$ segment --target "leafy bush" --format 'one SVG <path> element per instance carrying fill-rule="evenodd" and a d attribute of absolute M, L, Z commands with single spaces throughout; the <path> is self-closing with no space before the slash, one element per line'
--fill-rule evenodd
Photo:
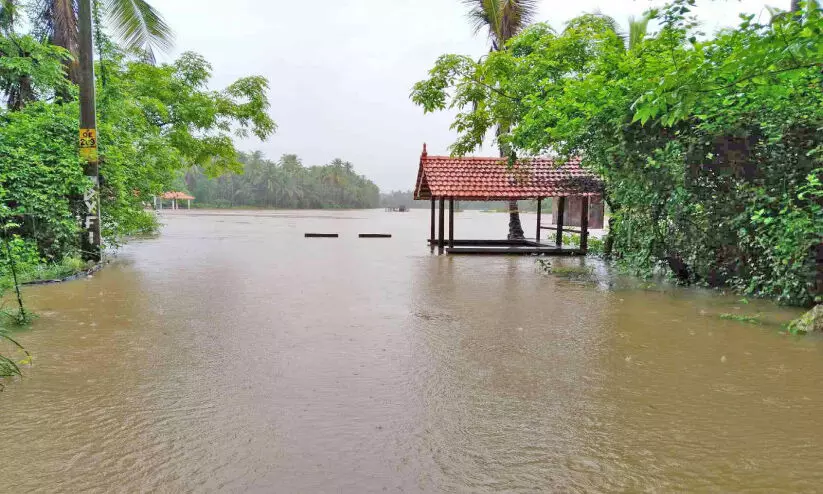
<path fill-rule="evenodd" d="M 256 76 L 239 79 L 220 92 L 207 89 L 212 67 L 200 55 L 186 52 L 172 64 L 152 65 L 130 57 L 109 43 L 102 43 L 105 66 L 105 83 L 98 86 L 98 128 L 101 163 L 102 234 L 107 245 L 116 245 L 124 236 L 154 231 L 158 227 L 155 217 L 144 209 L 152 196 L 168 190 L 183 171 L 197 164 L 209 176 L 242 169 L 232 140 L 232 135 L 266 137 L 274 131 L 275 125 L 267 114 L 266 79 Z M 91 185 L 83 174 L 83 165 L 77 154 L 78 103 L 64 99 L 58 104 L 46 97 L 58 93 L 77 94 L 65 78 L 60 63 L 66 51 L 13 34 L 2 34 L 0 38 L 0 48 L 25 43 L 29 48 L 14 59 L 14 70 L 3 70 L 8 64 L 0 64 L 0 91 L 7 92 L 26 78 L 37 90 L 15 107 L 0 109 L 0 200 L 5 208 L 3 217 L 19 225 L 10 232 L 34 243 L 43 262 L 54 264 L 78 255 L 79 227 L 76 219 L 83 208 L 82 197 Z"/>
<path fill-rule="evenodd" d="M 479 60 L 450 54 L 439 59 L 428 79 L 416 84 L 411 97 L 428 112 L 451 107 L 459 110 L 453 126 L 460 133 L 451 151 L 460 155 L 475 150 L 495 125 L 509 130 L 496 138 L 514 156 L 557 152 L 563 157 L 581 156 L 584 165 L 601 176 L 606 186 L 605 199 L 612 213 L 604 251 L 637 273 L 646 274 L 663 267 L 681 282 L 733 287 L 749 295 L 771 297 L 788 304 L 807 305 L 814 301 L 814 249 L 820 244 L 823 221 L 821 205 L 823 166 L 823 20 L 820 9 L 809 9 L 803 14 L 776 13 L 768 23 L 758 23 L 753 15 L 744 15 L 739 26 L 704 38 L 690 12 L 695 0 L 677 0 L 664 8 L 646 13 L 661 24 L 660 31 L 626 44 L 610 18 L 588 14 L 572 20 L 560 34 L 540 23 L 511 40 L 506 49 Z"/>

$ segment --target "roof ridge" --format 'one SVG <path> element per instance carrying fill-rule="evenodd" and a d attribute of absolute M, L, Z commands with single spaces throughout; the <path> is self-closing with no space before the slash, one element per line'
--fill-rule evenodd
<path fill-rule="evenodd" d="M 427 160 L 443 160 L 466 161 L 470 160 L 475 161 L 507 161 L 507 158 L 499 157 L 466 156 L 431 155 L 426 155 L 421 158 Z M 561 161 L 561 158 L 548 156 L 535 156 L 533 157 L 525 157 L 519 158 L 515 161 Z M 567 160 L 566 163 L 573 162 L 577 162 L 581 161 L 581 157 L 574 157 Z"/>

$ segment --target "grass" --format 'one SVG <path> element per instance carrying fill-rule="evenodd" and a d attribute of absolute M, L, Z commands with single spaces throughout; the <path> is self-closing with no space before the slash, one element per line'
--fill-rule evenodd
<path fill-rule="evenodd" d="M 553 262 L 543 259 L 538 259 L 537 262 L 539 269 L 548 274 L 568 279 L 582 280 L 591 278 L 593 273 L 593 268 L 589 266 L 567 266 L 551 263 Z"/>
<path fill-rule="evenodd" d="M 63 279 L 90 268 L 85 262 L 78 258 L 65 258 L 62 262 L 51 264 L 42 264 L 37 266 L 29 272 L 26 281 L 35 281 L 48 280 Z"/>
<path fill-rule="evenodd" d="M 727 320 L 732 320 L 743 323 L 754 324 L 758 325 L 762 323 L 758 315 L 733 314 L 729 313 L 722 313 L 718 316 L 722 319 Z"/>
<path fill-rule="evenodd" d="M 18 278 L 21 284 L 43 281 L 56 280 L 62 280 L 87 270 L 91 267 L 79 258 L 72 257 L 68 257 L 57 263 L 40 264 L 27 266 L 21 266 L 18 274 Z M 0 289 L 8 289 L 13 286 L 13 282 L 9 273 L 3 273 L 6 275 L 0 278 Z"/>
<path fill-rule="evenodd" d="M 0 343 L 7 343 L 6 347 L 11 347 L 12 351 L 23 354 L 25 357 L 21 360 L 16 362 L 13 358 L 0 354 L 0 378 L 15 377 L 22 377 L 21 365 L 26 365 L 31 363 L 32 356 L 23 346 L 14 339 L 7 335 L 3 327 L 0 327 Z M 0 391 L 4 390 L 4 384 L 0 380 Z"/>

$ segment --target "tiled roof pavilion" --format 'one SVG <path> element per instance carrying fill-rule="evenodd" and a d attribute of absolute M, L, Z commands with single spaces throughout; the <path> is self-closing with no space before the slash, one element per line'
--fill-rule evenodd
<path fill-rule="evenodd" d="M 420 161 L 414 195 L 414 199 L 423 200 L 442 197 L 463 200 L 487 200 L 532 199 L 567 196 L 594 196 L 602 194 L 603 183 L 595 176 L 581 167 L 578 159 L 561 164 L 550 158 L 533 158 L 521 160 L 510 167 L 506 159 L 493 157 L 456 157 L 428 155 L 425 146 Z"/>
<path fill-rule="evenodd" d="M 161 195 L 162 198 L 168 200 L 174 199 L 189 200 L 193 200 L 196 198 L 183 192 L 173 191 L 169 191 L 171 192 L 166 192 Z"/>

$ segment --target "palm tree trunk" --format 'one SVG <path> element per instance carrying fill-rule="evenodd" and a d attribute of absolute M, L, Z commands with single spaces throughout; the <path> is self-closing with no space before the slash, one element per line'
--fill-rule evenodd
<path fill-rule="evenodd" d="M 515 240 L 524 239 L 524 233 L 521 222 L 519 212 L 518 201 L 512 199 L 509 203 L 509 213 L 510 217 L 509 224 L 509 229 L 508 240 Z"/>
<path fill-rule="evenodd" d="M 77 18 L 74 9 L 74 2 L 71 0 L 53 0 L 52 7 L 53 24 L 54 28 L 52 42 L 53 44 L 64 48 L 72 54 L 73 59 L 65 62 L 67 76 L 72 83 L 78 84 L 80 79 L 78 33 Z M 68 99 L 68 94 L 60 95 L 64 99 Z"/>
<path fill-rule="evenodd" d="M 510 218 L 509 221 L 509 225 L 508 240 L 520 240 L 525 238 L 520 218 L 518 202 L 517 200 L 510 200 L 508 206 Z M 499 150 L 501 158 L 506 158 L 507 154 L 502 146 L 501 146 Z M 504 130 L 502 126 L 498 126 L 496 130 L 497 136 L 500 136 Z"/>

